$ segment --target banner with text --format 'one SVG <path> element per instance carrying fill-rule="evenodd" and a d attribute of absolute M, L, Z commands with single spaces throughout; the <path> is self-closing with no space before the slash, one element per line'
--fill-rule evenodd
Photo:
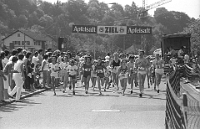
<path fill-rule="evenodd" d="M 127 26 L 97 26 L 97 34 L 113 34 L 111 35 L 116 34 L 126 34 L 127 32 Z"/>
<path fill-rule="evenodd" d="M 89 25 L 73 25 L 72 28 L 72 33 L 85 33 L 96 34 L 97 32 L 97 26 Z"/>
<path fill-rule="evenodd" d="M 146 26 L 102 26 L 86 25 L 73 25 L 72 28 L 72 33 L 78 33 L 95 34 L 108 34 L 112 35 L 115 34 L 113 35 L 119 34 L 117 35 L 133 34 L 152 34 L 152 27 Z"/>
<path fill-rule="evenodd" d="M 152 27 L 144 26 L 127 26 L 127 34 L 151 34 L 152 32 Z"/>

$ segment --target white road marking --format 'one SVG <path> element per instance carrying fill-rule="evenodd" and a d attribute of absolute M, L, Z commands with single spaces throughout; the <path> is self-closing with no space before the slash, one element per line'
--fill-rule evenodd
<path fill-rule="evenodd" d="M 92 110 L 92 112 L 120 112 L 120 110 Z"/>

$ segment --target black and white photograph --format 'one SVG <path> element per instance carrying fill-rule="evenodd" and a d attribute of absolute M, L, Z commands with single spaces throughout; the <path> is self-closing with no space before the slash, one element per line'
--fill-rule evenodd
<path fill-rule="evenodd" d="M 200 0 L 0 0 L 0 129 L 200 129 Z"/>

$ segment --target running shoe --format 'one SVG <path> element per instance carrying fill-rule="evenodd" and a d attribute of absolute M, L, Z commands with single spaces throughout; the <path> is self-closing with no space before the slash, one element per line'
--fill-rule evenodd
<path fill-rule="evenodd" d="M 142 97 L 142 93 L 141 94 L 140 92 L 139 97 Z"/>

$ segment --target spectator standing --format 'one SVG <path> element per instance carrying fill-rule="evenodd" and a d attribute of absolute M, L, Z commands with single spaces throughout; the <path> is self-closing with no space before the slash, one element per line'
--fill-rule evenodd
<path fill-rule="evenodd" d="M 4 51 L 5 55 L 4 60 L 3 58 L 2 62 L 4 68 L 5 66 L 9 61 L 9 58 L 10 52 L 7 50 Z"/>
<path fill-rule="evenodd" d="M 34 90 L 34 89 L 35 88 L 31 87 L 30 86 L 31 79 L 30 81 L 31 78 L 27 75 L 32 74 L 31 67 L 31 57 L 32 53 L 31 52 L 27 52 L 26 57 L 24 61 L 25 71 L 25 81 L 24 85 L 25 83 L 24 87 L 27 91 Z"/>
<path fill-rule="evenodd" d="M 17 63 L 14 64 L 14 71 L 16 71 L 16 73 L 13 73 L 13 80 L 14 80 L 16 85 L 13 89 L 10 94 L 10 96 L 13 96 L 16 92 L 16 96 L 15 100 L 18 101 L 20 100 L 21 91 L 24 83 L 25 78 L 24 74 L 23 61 L 24 56 L 23 54 L 19 54 L 18 57 L 19 61 L 18 59 Z"/>
<path fill-rule="evenodd" d="M 9 61 L 12 61 L 12 59 L 14 56 L 17 57 L 18 51 L 14 49 L 12 51 L 12 55 L 10 56 Z"/>
<path fill-rule="evenodd" d="M 38 57 L 39 63 L 41 66 L 41 64 L 43 60 L 43 50 L 41 48 L 38 52 Z"/>
<path fill-rule="evenodd" d="M 5 102 L 4 99 L 4 85 L 3 80 L 7 80 L 6 79 L 3 72 L 3 67 L 2 60 L 3 58 L 1 52 L 0 55 L 0 102 Z"/>
<path fill-rule="evenodd" d="M 10 73 L 14 72 L 13 71 L 13 65 L 17 62 L 18 58 L 17 57 L 13 57 L 12 60 L 13 61 L 9 61 L 4 68 L 3 71 L 6 78 L 6 80 L 4 80 L 4 95 L 5 101 L 9 101 L 8 90 L 11 83 L 10 82 L 11 78 L 12 78 Z"/>

